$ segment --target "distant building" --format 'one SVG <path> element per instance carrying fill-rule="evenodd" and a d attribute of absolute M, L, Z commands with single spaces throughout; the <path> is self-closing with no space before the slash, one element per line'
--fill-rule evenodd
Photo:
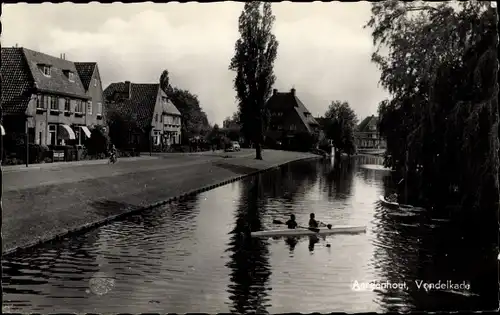
<path fill-rule="evenodd" d="M 90 130 L 97 125 L 104 125 L 103 113 L 101 80 L 96 63 L 76 63 L 65 59 L 63 54 L 59 58 L 21 47 L 1 48 L 2 100 L 2 133 L 25 134 L 28 130 L 28 142 L 49 146 L 60 145 L 82 144 L 84 139 L 91 136 Z M 85 82 L 94 82 L 91 86 Z"/>
<path fill-rule="evenodd" d="M 270 123 L 266 136 L 277 141 L 283 142 L 283 145 L 291 144 L 299 133 L 307 133 L 311 135 L 320 135 L 320 127 L 318 123 L 306 107 L 296 95 L 296 91 L 293 87 L 289 92 L 280 92 L 276 89 L 273 90 L 273 94 L 266 105 L 270 113 Z"/>
<path fill-rule="evenodd" d="M 140 146 L 141 150 L 148 150 L 151 141 L 154 146 L 168 146 L 174 144 L 179 144 L 181 139 L 181 114 L 174 104 L 169 100 L 165 92 L 160 88 L 160 84 L 138 84 L 127 81 L 110 84 L 105 90 L 104 95 L 107 106 L 114 110 L 132 116 L 137 123 L 139 131 L 132 131 L 127 135 L 123 135 L 131 146 Z"/>
<path fill-rule="evenodd" d="M 354 134 L 355 140 L 356 145 L 358 149 L 382 149 L 386 148 L 386 141 L 380 135 L 378 131 L 378 117 L 373 115 L 367 117 L 358 125 Z"/>

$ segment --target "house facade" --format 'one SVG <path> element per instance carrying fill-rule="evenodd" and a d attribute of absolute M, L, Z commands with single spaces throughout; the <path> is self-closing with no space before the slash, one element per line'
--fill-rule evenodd
<path fill-rule="evenodd" d="M 97 89 L 88 94 L 74 62 L 67 60 L 63 57 L 59 58 L 24 48 L 14 47 L 10 48 L 2 48 L 2 99 L 3 113 L 2 122 L 6 135 L 10 133 L 27 134 L 29 143 L 51 146 L 82 144 L 85 139 L 91 135 L 90 130 L 97 124 L 103 124 L 102 113 L 92 110 L 93 98 L 97 99 L 102 98 L 102 91 Z M 101 85 L 96 63 L 94 69 L 98 76 L 93 76 Z"/>
<path fill-rule="evenodd" d="M 90 126 L 97 126 L 95 125 L 105 126 L 105 112 L 103 109 L 104 103 L 103 88 L 100 73 L 96 62 L 75 62 L 75 66 L 82 82 L 86 95 L 91 98 L 86 109 L 87 119 L 86 123 Z"/>
<path fill-rule="evenodd" d="M 130 146 L 138 146 L 143 150 L 147 150 L 150 145 L 161 148 L 175 144 L 180 144 L 181 138 L 181 113 L 169 99 L 165 92 L 161 89 L 159 84 L 139 84 L 127 81 L 110 84 L 104 91 L 105 103 L 113 110 L 134 120 L 138 128 L 137 130 L 129 130 L 129 135 L 124 135 L 127 139 L 124 141 Z"/>
<path fill-rule="evenodd" d="M 380 135 L 378 131 L 378 117 L 373 115 L 367 117 L 358 125 L 357 129 L 354 134 L 355 142 L 357 149 L 382 149 L 386 148 L 386 141 Z"/>
<path fill-rule="evenodd" d="M 305 106 L 296 95 L 296 91 L 293 87 L 289 92 L 280 92 L 276 89 L 273 90 L 273 94 L 266 105 L 270 115 L 269 127 L 267 132 L 266 137 L 282 143 L 283 146 L 292 145 L 292 143 L 299 140 L 300 135 L 306 134 L 311 135 L 320 136 L 320 127 L 318 123 Z"/>

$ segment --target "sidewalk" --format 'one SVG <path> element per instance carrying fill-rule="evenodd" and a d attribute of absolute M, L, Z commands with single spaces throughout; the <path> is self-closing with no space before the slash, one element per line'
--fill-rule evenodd
<path fill-rule="evenodd" d="M 25 164 L 14 165 L 10 165 L 2 166 L 2 170 L 4 173 L 25 171 L 45 169 L 66 167 L 70 167 L 86 165 L 101 165 L 108 164 L 108 159 L 100 159 L 98 160 L 88 160 L 65 162 L 42 163 L 34 164 L 29 164 L 27 168 Z M 158 159 L 158 156 L 151 156 L 147 155 L 146 156 L 119 158 L 120 162 L 131 162 L 135 161 L 144 160 Z"/>
<path fill-rule="evenodd" d="M 179 196 L 204 191 L 254 173 L 296 160 L 318 157 L 313 154 L 281 151 L 266 150 L 263 160 L 256 160 L 252 157 L 244 157 L 251 152 L 242 152 L 242 156 L 232 155 L 232 158 L 212 157 L 184 157 L 160 158 L 106 166 L 82 166 L 49 172 L 34 172 L 28 176 L 14 173 L 4 177 L 4 187 L 12 187 L 3 193 L 3 215 L 2 230 L 3 238 L 2 253 L 13 253 L 16 249 L 29 247 L 77 231 L 84 231 L 131 213 L 148 207 L 161 205 Z M 52 178 L 52 182 L 47 183 L 47 177 Z"/>

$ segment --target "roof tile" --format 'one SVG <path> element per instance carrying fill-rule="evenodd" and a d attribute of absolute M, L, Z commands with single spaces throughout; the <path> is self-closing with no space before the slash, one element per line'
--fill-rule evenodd
<path fill-rule="evenodd" d="M 35 85 L 39 90 L 58 93 L 87 99 L 86 93 L 75 66 L 73 62 L 55 57 L 42 53 L 23 48 L 25 56 L 35 82 Z M 37 64 L 47 64 L 51 65 L 51 73 L 50 77 L 45 76 L 39 68 Z M 70 82 L 64 71 L 70 71 L 75 74 L 74 78 L 74 82 Z"/>
<path fill-rule="evenodd" d="M 95 68 L 97 64 L 96 62 L 75 62 L 74 64 L 79 75 L 84 88 L 87 91 L 89 88 L 90 84 Z"/>
<path fill-rule="evenodd" d="M 9 48 L 1 48 L 1 65 L 2 85 L 1 92 L 2 110 L 3 114 L 21 114 L 25 113 L 27 108 L 30 97 L 30 89 L 33 85 L 34 82 L 24 55 L 22 48 Z"/>
<path fill-rule="evenodd" d="M 141 128 L 145 128 L 150 125 L 152 121 L 160 84 L 142 84 L 130 83 L 130 98 L 121 100 L 112 105 L 115 108 L 125 115 L 132 115 L 137 121 Z M 126 83 L 122 82 L 110 84 L 104 91 L 104 97 L 108 102 L 113 99 L 115 93 L 127 93 L 126 87 Z M 179 111 L 172 102 L 168 101 L 164 111 L 171 114 L 181 115 Z"/>
<path fill-rule="evenodd" d="M 318 126 L 318 123 L 298 97 L 290 92 L 276 92 L 269 100 L 267 104 L 268 108 L 276 110 L 284 111 L 289 110 L 294 110 L 297 114 L 308 131 L 311 132 L 311 126 Z"/>

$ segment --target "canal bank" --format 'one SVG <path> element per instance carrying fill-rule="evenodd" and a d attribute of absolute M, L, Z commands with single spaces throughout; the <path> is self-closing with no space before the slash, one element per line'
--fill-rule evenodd
<path fill-rule="evenodd" d="M 232 154 L 228 157 L 214 156 L 192 156 L 194 157 L 163 155 L 155 159 L 111 165 L 82 166 L 55 170 L 35 170 L 4 178 L 2 234 L 3 238 L 2 253 L 8 255 L 50 241 L 67 237 L 71 234 L 81 233 L 137 212 L 162 205 L 195 194 L 298 160 L 318 158 L 318 156 L 308 153 L 265 150 L 263 160 L 256 160 L 246 152 L 246 155 Z"/>

